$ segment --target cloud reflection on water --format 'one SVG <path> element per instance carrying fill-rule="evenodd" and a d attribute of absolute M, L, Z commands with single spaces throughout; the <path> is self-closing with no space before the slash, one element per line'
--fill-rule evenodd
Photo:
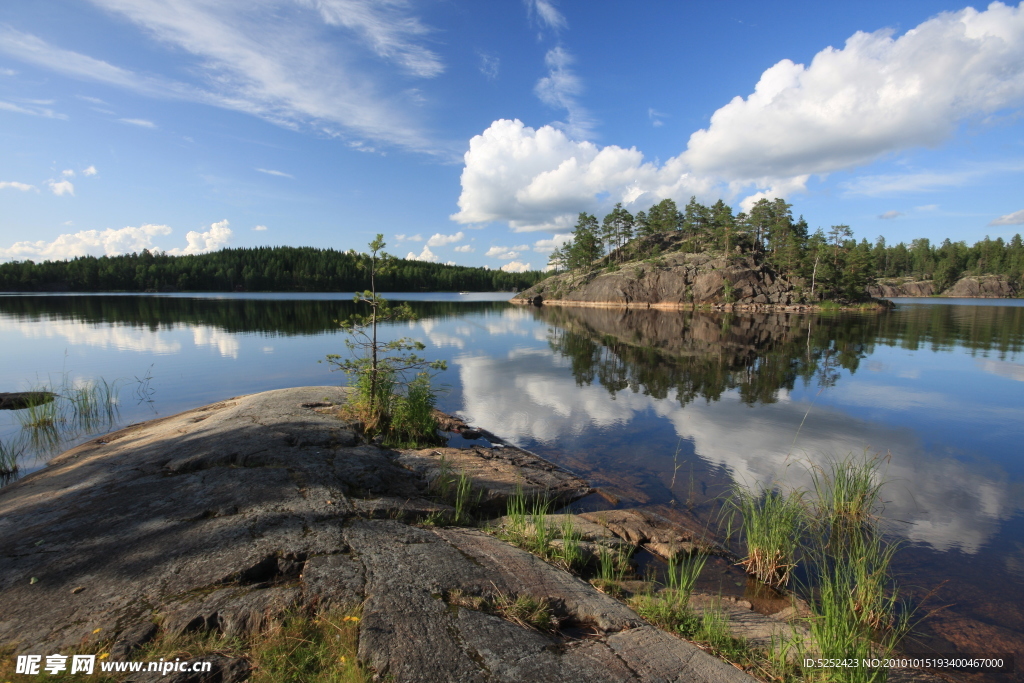
<path fill-rule="evenodd" d="M 562 448 L 570 438 L 590 434 L 587 443 L 600 443 L 605 433 L 613 441 L 614 432 L 654 429 L 645 413 L 651 413 L 670 423 L 676 436 L 692 443 L 698 457 L 727 469 L 739 481 L 749 484 L 779 483 L 789 487 L 811 488 L 809 467 L 825 465 L 830 457 L 892 452 L 884 494 L 887 518 L 904 522 L 893 525 L 899 535 L 942 551 L 954 549 L 975 554 L 1021 506 L 1019 491 L 993 461 L 966 460 L 951 447 L 938 453 L 933 445 L 926 446 L 915 429 L 857 417 L 843 407 L 868 405 L 887 411 L 935 411 L 936 416 L 959 408 L 954 400 L 940 393 L 887 385 L 867 385 L 848 380 L 830 391 L 831 405 L 820 405 L 780 388 L 773 403 L 741 402 L 738 389 L 726 390 L 718 401 L 693 400 L 682 406 L 676 391 L 660 399 L 628 388 L 613 393 L 596 382 L 580 383 L 565 369 L 569 361 L 545 348 L 514 348 L 504 357 L 473 353 L 455 357 L 464 399 L 463 410 L 478 424 L 499 433 Z"/>

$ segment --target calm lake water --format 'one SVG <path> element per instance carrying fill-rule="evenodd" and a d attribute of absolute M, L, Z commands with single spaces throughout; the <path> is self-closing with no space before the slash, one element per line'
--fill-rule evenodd
<path fill-rule="evenodd" d="M 778 314 L 725 314 L 511 306 L 507 294 L 391 296 L 412 301 L 421 319 L 388 328 L 386 335 L 415 337 L 428 345 L 424 356 L 448 360 L 439 407 L 578 472 L 626 506 L 658 506 L 706 514 L 730 481 L 809 487 L 809 467 L 851 453 L 890 453 L 884 498 L 893 533 L 904 541 L 897 566 L 910 595 L 933 594 L 917 614 L 948 605 L 924 621 L 915 646 L 922 651 L 1024 654 L 1024 301 L 906 299 L 886 313 Z M 349 295 L 0 295 L 0 391 L 20 390 L 47 383 L 121 379 L 120 423 L 135 422 L 247 393 L 290 386 L 342 383 L 343 377 L 317 361 L 345 349 L 336 321 L 355 311 Z M 19 428 L 13 412 L 0 412 L 0 439 L 14 439 Z M 586 505 L 610 505 L 596 497 Z"/>

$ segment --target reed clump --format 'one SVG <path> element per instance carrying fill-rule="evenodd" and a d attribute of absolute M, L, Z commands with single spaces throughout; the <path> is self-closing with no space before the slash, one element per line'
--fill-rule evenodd
<path fill-rule="evenodd" d="M 777 588 L 786 586 L 796 565 L 796 558 L 807 521 L 802 492 L 794 491 L 785 494 L 776 489 L 760 489 L 753 491 L 743 486 L 735 486 L 727 504 L 739 519 L 739 526 L 747 548 L 747 554 L 740 563 L 748 573 L 767 585 Z"/>
<path fill-rule="evenodd" d="M 888 457 L 868 456 L 831 458 L 810 468 L 813 492 L 761 489 L 754 491 L 737 486 L 728 503 L 736 516 L 748 551 L 740 564 L 755 578 L 778 589 L 787 585 L 799 564 L 802 568 L 796 591 L 804 596 L 812 612 L 807 623 L 817 649 L 813 657 L 862 661 L 871 659 L 883 660 L 892 653 L 910 628 L 910 614 L 900 600 L 898 587 L 892 572 L 892 561 L 899 545 L 887 540 L 881 528 L 882 490 Z M 829 670 L 829 678 L 840 683 L 884 683 L 888 673 L 885 668 L 860 667 Z M 821 673 L 808 671 L 805 676 L 813 678 Z"/>
<path fill-rule="evenodd" d="M 51 454 L 64 444 L 78 437 L 110 429 L 119 419 L 118 403 L 121 381 L 108 382 L 102 378 L 83 382 L 71 380 L 68 374 L 64 373 L 59 384 L 50 383 L 38 385 L 26 392 L 24 405 L 13 412 L 21 431 L 12 439 L 0 442 L 0 486 L 17 477 L 22 468 L 22 462 L 29 454 L 46 455 Z"/>

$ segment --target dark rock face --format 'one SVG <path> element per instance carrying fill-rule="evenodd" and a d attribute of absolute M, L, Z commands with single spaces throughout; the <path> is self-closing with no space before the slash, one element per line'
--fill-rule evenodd
<path fill-rule="evenodd" d="M 779 276 L 766 265 L 756 264 L 753 258 L 728 258 L 706 254 L 686 254 L 674 252 L 649 262 L 632 262 L 610 271 L 606 269 L 586 276 L 563 274 L 547 279 L 512 300 L 519 303 L 536 302 L 539 297 L 543 303 L 680 308 L 705 304 L 733 304 L 743 306 L 788 306 L 804 302 L 803 294 L 790 282 Z"/>
<path fill-rule="evenodd" d="M 13 644 L 19 653 L 50 653 L 101 640 L 112 642 L 112 656 L 124 658 L 160 633 L 204 628 L 240 637 L 261 629 L 290 608 L 363 604 L 359 654 L 380 676 L 399 681 L 751 681 L 744 674 L 683 641 L 644 624 L 631 610 L 571 575 L 476 529 L 415 527 L 414 519 L 447 507 L 425 495 L 447 449 L 396 452 L 361 443 L 349 426 L 326 412 L 342 397 L 337 387 L 309 387 L 246 396 L 124 429 L 64 453 L 43 470 L 0 490 L 0 645 Z M 528 453 L 509 448 L 464 450 L 453 466 L 488 484 L 493 505 L 520 480 L 525 491 L 551 490 L 565 502 L 591 491 L 584 482 Z M 529 630 L 501 618 L 446 601 L 454 591 L 473 596 L 526 595 L 551 601 L 562 623 L 587 627 L 594 637 L 577 641 Z M 246 660 L 220 658 L 218 680 L 242 681 L 250 674 Z"/>
<path fill-rule="evenodd" d="M 1020 294 L 1019 288 L 1005 278 L 998 276 L 979 276 L 977 277 L 966 277 L 961 279 L 952 287 L 943 292 L 942 296 L 953 297 L 1000 298 L 1016 297 Z"/>

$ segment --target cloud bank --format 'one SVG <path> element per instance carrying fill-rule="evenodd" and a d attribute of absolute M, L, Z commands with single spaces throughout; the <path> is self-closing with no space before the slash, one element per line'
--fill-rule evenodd
<path fill-rule="evenodd" d="M 152 251 L 159 249 L 153 244 L 155 238 L 172 234 L 172 228 L 166 225 L 146 224 L 139 227 L 129 226 L 121 229 L 91 230 L 82 231 L 72 234 L 62 234 L 52 241 L 20 241 L 7 248 L 0 248 L 0 259 L 19 260 L 64 260 L 82 256 L 113 256 L 141 251 L 146 248 Z M 228 245 L 232 236 L 228 220 L 213 224 L 207 232 L 190 231 L 186 236 L 187 247 L 168 250 L 167 254 L 176 255 L 203 253 L 220 249 Z"/>

